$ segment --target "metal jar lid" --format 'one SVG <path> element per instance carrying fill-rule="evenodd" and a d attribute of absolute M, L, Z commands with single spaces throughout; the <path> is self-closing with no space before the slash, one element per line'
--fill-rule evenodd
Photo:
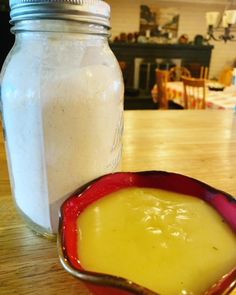
<path fill-rule="evenodd" d="M 72 20 L 102 25 L 110 28 L 110 6 L 105 2 L 101 0 L 10 0 L 10 6 L 11 10 L 10 14 L 11 18 L 11 24 L 23 20 L 49 19 Z"/>

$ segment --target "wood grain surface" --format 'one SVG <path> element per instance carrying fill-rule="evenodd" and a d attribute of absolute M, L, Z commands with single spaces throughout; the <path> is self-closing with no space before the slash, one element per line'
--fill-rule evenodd
<path fill-rule="evenodd" d="M 197 110 L 155 111 L 125 111 L 125 127 L 123 143 L 122 171 L 161 170 L 178 172 L 198 179 L 236 196 L 236 114 L 230 111 Z M 1 126 L 0 127 L 0 294 L 20 294 L 64 294 L 89 294 L 85 286 L 66 272 L 61 266 L 58 258 L 56 242 L 38 236 L 25 225 L 15 208 L 11 194 Z M 232 294 L 236 295 L 236 289 Z"/>

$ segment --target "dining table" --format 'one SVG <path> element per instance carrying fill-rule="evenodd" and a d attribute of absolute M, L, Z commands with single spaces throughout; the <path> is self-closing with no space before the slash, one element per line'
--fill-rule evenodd
<path fill-rule="evenodd" d="M 123 140 L 122 171 L 137 171 L 156 170 L 180 173 L 197 179 L 232 195 L 236 197 L 236 114 L 230 110 L 221 111 L 217 110 L 133 110 L 124 112 L 124 129 Z M 19 295 L 36 294 L 51 295 L 90 294 L 83 283 L 66 272 L 59 261 L 56 241 L 41 237 L 28 228 L 15 208 L 10 186 L 5 147 L 3 136 L 2 124 L 0 122 L 0 294 Z M 231 294 L 236 295 L 236 288 Z"/>
<path fill-rule="evenodd" d="M 206 98 L 205 96 L 206 104 L 206 108 L 209 109 L 233 110 L 236 108 L 236 87 L 235 85 L 227 86 L 222 85 L 220 86 L 221 87 L 217 86 L 214 87 L 214 85 L 220 84 L 216 82 L 212 81 L 206 81 Z M 170 81 L 172 82 L 167 82 L 166 88 L 167 94 L 168 99 L 173 101 L 178 104 L 184 107 L 184 91 L 183 82 L 181 81 Z"/>

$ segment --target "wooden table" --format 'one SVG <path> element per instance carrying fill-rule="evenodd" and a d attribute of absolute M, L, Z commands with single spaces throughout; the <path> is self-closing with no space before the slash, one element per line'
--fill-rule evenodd
<path fill-rule="evenodd" d="M 192 110 L 156 111 L 125 111 L 125 125 L 123 158 L 122 162 L 124 171 L 153 170 L 162 170 L 179 172 L 199 179 L 236 196 L 236 114 L 230 111 L 205 110 L 201 111 Z M 74 294 L 89 294 L 85 287 L 62 268 L 58 259 L 56 243 L 37 236 L 27 228 L 15 210 L 11 195 L 2 135 L 0 130 L 0 263 L 0 294 L 38 294 L 42 295 L 59 294 L 67 295 Z M 232 294 L 236 295 L 236 289 Z"/>

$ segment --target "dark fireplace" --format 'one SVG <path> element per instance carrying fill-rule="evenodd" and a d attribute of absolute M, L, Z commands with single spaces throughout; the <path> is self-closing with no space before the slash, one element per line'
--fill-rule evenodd
<path fill-rule="evenodd" d="M 157 58 L 149 59 L 139 58 L 135 58 L 134 61 L 134 69 L 133 88 L 138 89 L 150 95 L 150 91 L 153 87 L 156 82 L 156 77 L 155 72 L 157 68 L 164 70 L 168 70 L 175 66 L 181 66 L 182 64 L 182 60 L 180 59 L 165 59 Z"/>

